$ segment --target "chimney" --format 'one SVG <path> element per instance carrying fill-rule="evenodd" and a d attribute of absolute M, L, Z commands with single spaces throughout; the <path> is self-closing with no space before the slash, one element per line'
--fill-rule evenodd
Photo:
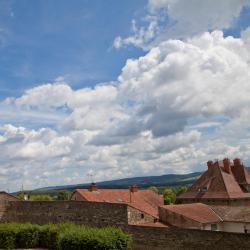
<path fill-rule="evenodd" d="M 131 193 L 137 192 L 138 190 L 138 189 L 137 185 L 132 185 L 128 187 L 130 188 L 129 189 Z"/>
<path fill-rule="evenodd" d="M 230 173 L 230 169 L 231 171 L 230 166 L 230 160 L 228 158 L 224 158 L 223 161 L 224 170 L 228 173 Z"/>
<path fill-rule="evenodd" d="M 98 191 L 98 189 L 96 183 L 91 183 L 90 188 L 89 186 L 89 191 L 92 191 L 90 192 L 94 191 Z"/>
<path fill-rule="evenodd" d="M 207 162 L 208 170 L 211 169 L 212 169 L 213 165 L 213 161 L 210 160 Z"/>
<path fill-rule="evenodd" d="M 234 163 L 235 168 L 236 167 L 241 166 L 241 160 L 239 158 L 235 158 L 233 161 Z"/>

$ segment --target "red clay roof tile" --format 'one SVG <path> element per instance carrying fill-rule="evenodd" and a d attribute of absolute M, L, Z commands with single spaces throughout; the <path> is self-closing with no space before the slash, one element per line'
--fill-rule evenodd
<path fill-rule="evenodd" d="M 218 215 L 207 205 L 200 203 L 193 203 L 191 204 L 184 204 L 174 205 L 170 205 L 160 206 L 163 208 L 172 212 L 183 216 L 187 218 L 204 224 L 208 223 L 212 223 L 219 222 L 221 221 Z"/>
<path fill-rule="evenodd" d="M 130 198 L 130 191 L 128 190 L 112 189 L 99 189 L 96 191 L 90 191 L 87 189 L 78 189 L 74 192 L 77 192 L 83 199 L 83 200 L 99 202 L 121 203 L 125 203 L 139 210 L 143 211 L 148 214 L 158 218 L 158 206 L 160 206 L 164 204 L 163 197 L 157 194 L 150 190 L 139 190 L 136 192 L 131 193 L 131 201 Z"/>
<path fill-rule="evenodd" d="M 250 176 L 246 169 L 244 165 L 234 166 L 231 162 L 230 165 L 229 171 L 226 170 L 223 164 L 223 161 L 219 161 L 210 166 L 207 171 L 203 173 L 201 177 L 183 194 L 178 197 L 179 200 L 184 199 L 196 199 L 200 200 L 205 199 L 233 199 L 250 198 L 250 193 L 244 193 L 240 185 L 240 184 L 244 183 L 245 184 L 250 183 Z M 238 183 L 240 179 L 241 183 Z"/>

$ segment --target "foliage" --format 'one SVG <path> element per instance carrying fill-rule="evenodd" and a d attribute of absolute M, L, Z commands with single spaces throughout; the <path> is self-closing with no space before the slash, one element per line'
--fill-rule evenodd
<path fill-rule="evenodd" d="M 48 195 L 31 195 L 30 198 L 31 201 L 52 201 L 52 198 Z"/>
<path fill-rule="evenodd" d="M 176 198 L 183 193 L 187 191 L 188 187 L 186 186 L 178 186 L 176 187 L 159 187 L 158 189 L 158 193 L 163 195 L 164 197 L 164 203 L 167 204 L 175 203 L 176 202 Z"/>
<path fill-rule="evenodd" d="M 176 195 L 174 191 L 172 191 L 174 190 L 170 188 L 166 188 L 163 193 L 164 199 L 164 203 L 167 204 L 175 203 L 176 199 Z"/>
<path fill-rule="evenodd" d="M 68 200 L 71 195 L 72 192 L 71 192 L 67 190 L 58 190 L 54 189 L 56 190 L 39 190 L 25 191 L 21 191 L 17 193 L 16 192 L 16 196 L 22 199 L 24 198 L 24 194 L 29 195 L 27 196 L 31 198 L 32 201 L 32 197 L 36 196 L 35 197 L 35 200 L 37 195 L 40 200 L 41 196 L 45 195 L 51 197 L 48 199 L 57 200 Z"/>
<path fill-rule="evenodd" d="M 83 228 L 72 228 L 64 233 L 61 238 L 60 241 L 61 250 L 69 250 L 88 249 L 92 249 L 109 250 L 128 249 L 130 240 L 130 236 L 125 234 L 119 229 L 109 228 L 105 228 L 101 230 L 100 229 L 88 228 L 89 227 Z"/>
<path fill-rule="evenodd" d="M 170 197 L 164 197 L 164 203 L 165 205 L 169 205 L 172 204 L 172 201 Z"/>
<path fill-rule="evenodd" d="M 154 192 L 158 194 L 159 192 L 158 188 L 154 186 L 149 187 L 148 189 L 153 191 Z"/>
<path fill-rule="evenodd" d="M 61 224 L 51 224 L 42 226 L 30 224 L 5 223 L 0 225 L 0 248 L 3 249 L 26 248 L 33 248 L 40 247 L 55 250 L 78 250 L 85 249 L 108 250 L 124 250 L 130 248 L 131 241 L 131 237 L 123 232 L 122 230 L 114 228 L 101 228 L 101 229 L 82 226 L 67 223 Z"/>
<path fill-rule="evenodd" d="M 69 200 L 70 194 L 71 193 L 65 190 L 60 190 L 62 191 L 59 191 L 57 198 L 57 200 Z"/>
<path fill-rule="evenodd" d="M 188 188 L 185 186 L 178 186 L 180 187 L 176 187 L 174 191 L 175 191 L 176 195 L 177 196 L 181 195 L 181 194 L 186 192 Z"/>
<path fill-rule="evenodd" d="M 22 200 L 24 200 L 25 194 L 24 192 L 21 192 L 17 194 L 17 197 Z"/>
<path fill-rule="evenodd" d="M 50 225 L 46 225 L 40 226 L 39 231 L 39 247 L 46 248 L 50 249 L 55 250 L 59 249 L 59 234 L 60 230 L 58 226 L 59 225 L 48 224 Z"/>

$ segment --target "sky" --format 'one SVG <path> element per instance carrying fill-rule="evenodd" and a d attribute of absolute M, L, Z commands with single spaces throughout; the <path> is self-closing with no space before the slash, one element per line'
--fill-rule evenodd
<path fill-rule="evenodd" d="M 110 180 L 128 177 L 158 175 L 174 173 L 182 174 L 197 171 L 204 171 L 208 160 L 240 157 L 246 165 L 250 165 L 250 0 L 135 0 L 118 1 L 114 0 L 35 0 L 0 0 L 0 189 L 7 191 L 16 191 L 22 188 L 31 189 L 48 186 L 73 184 L 90 182 L 90 175 L 96 181 Z"/>

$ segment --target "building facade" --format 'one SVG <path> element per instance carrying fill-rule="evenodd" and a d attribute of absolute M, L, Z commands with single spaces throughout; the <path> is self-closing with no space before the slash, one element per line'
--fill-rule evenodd
<path fill-rule="evenodd" d="M 233 162 L 226 158 L 222 161 L 207 161 L 207 169 L 195 182 L 188 190 L 177 198 L 177 202 L 181 204 L 190 203 L 195 203 L 199 202 L 212 205 L 229 205 L 246 206 L 250 205 L 250 176 L 246 168 L 239 158 L 235 159 L 234 158 Z"/>

